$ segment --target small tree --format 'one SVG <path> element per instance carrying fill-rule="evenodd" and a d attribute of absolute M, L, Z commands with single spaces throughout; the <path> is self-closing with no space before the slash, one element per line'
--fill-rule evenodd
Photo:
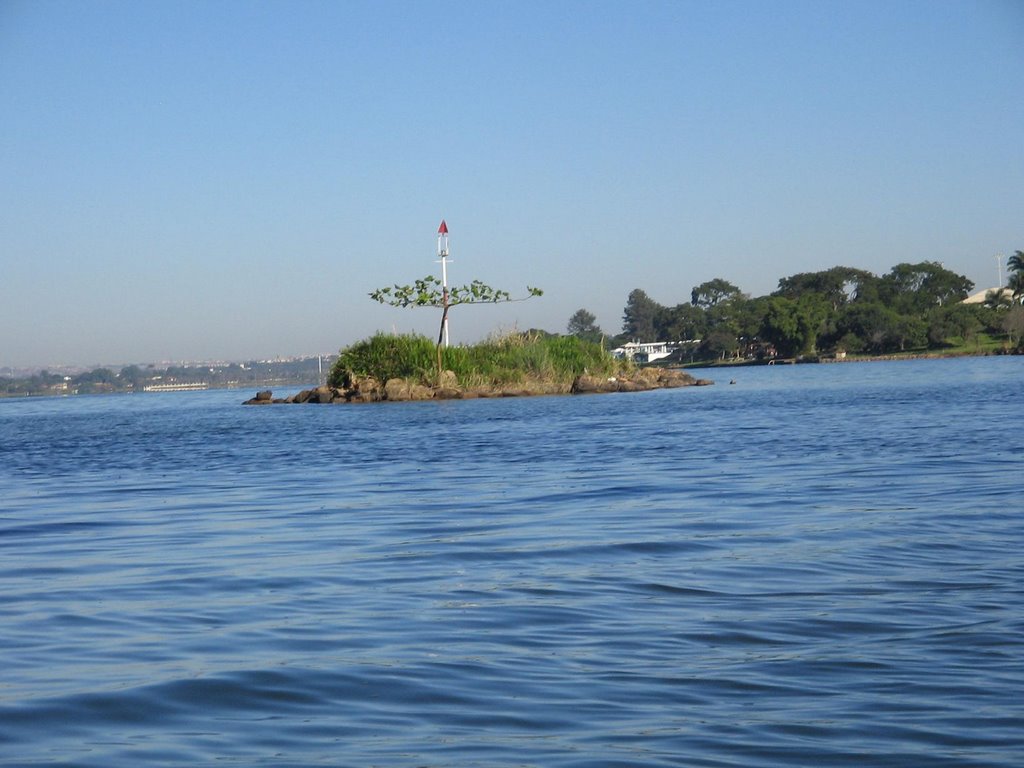
<path fill-rule="evenodd" d="M 543 295 L 543 291 L 538 288 L 527 286 L 528 296 L 514 300 L 509 292 L 491 287 L 476 279 L 469 285 L 445 288 L 437 277 L 430 275 L 425 277 L 417 280 L 411 285 L 386 287 L 372 291 L 369 296 L 380 303 L 398 307 L 429 307 L 442 309 L 442 313 L 437 344 L 437 360 L 439 374 L 441 365 L 441 353 L 445 324 L 451 307 L 463 304 L 492 304 L 526 300 Z"/>
<path fill-rule="evenodd" d="M 604 335 L 601 329 L 596 322 L 596 318 L 592 313 L 582 307 L 574 313 L 570 318 L 567 325 L 567 331 L 568 335 L 575 336 L 583 340 L 598 343 L 602 340 Z"/>

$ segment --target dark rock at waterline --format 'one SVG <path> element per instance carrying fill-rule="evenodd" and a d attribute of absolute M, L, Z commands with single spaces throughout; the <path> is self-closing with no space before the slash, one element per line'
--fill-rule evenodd
<path fill-rule="evenodd" d="M 447 400 L 452 399 L 462 399 L 465 397 L 465 393 L 460 389 L 456 387 L 439 387 L 434 390 L 433 399 Z"/>
<path fill-rule="evenodd" d="M 256 393 L 255 397 L 245 402 L 245 404 L 270 404 L 274 402 L 271 390 L 264 390 Z"/>

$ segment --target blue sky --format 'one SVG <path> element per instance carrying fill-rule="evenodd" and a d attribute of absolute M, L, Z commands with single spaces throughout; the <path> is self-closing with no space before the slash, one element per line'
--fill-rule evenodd
<path fill-rule="evenodd" d="M 442 217 L 451 227 L 452 283 L 478 280 L 521 294 L 529 284 L 545 289 L 544 298 L 498 307 L 459 307 L 450 318 L 453 341 L 474 341 L 496 330 L 535 327 L 561 332 L 575 309 L 588 308 L 607 332 L 618 332 L 628 291 L 639 287 L 664 305 L 688 301 L 692 286 L 722 276 L 754 296 L 771 292 L 780 277 L 841 264 L 883 273 L 899 262 L 936 260 L 987 288 L 997 282 L 996 256 L 1024 248 L 1024 6 L 1019 0 L 898 2 L 213 2 L 0 0 L 0 367 L 254 358 L 331 352 L 380 330 L 436 332 L 435 311 L 386 308 L 368 299 L 369 290 L 436 272 L 435 233 Z"/>

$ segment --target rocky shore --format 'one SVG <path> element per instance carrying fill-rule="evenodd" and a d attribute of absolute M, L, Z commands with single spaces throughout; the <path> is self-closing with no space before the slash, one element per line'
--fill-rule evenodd
<path fill-rule="evenodd" d="M 302 391 L 286 398 L 274 398 L 271 391 L 262 391 L 243 403 L 249 405 L 287 404 L 305 403 L 326 404 L 422 401 L 569 394 L 587 394 L 646 391 L 655 389 L 711 385 L 713 381 L 695 378 L 689 374 L 678 370 L 646 368 L 638 370 L 627 378 L 621 377 L 608 378 L 583 374 L 568 384 L 533 381 L 513 384 L 472 387 L 459 386 L 453 373 L 447 371 L 441 374 L 439 386 L 430 387 L 404 379 L 390 379 L 383 383 L 371 378 L 354 378 L 348 387 L 342 388 L 323 386 Z"/>

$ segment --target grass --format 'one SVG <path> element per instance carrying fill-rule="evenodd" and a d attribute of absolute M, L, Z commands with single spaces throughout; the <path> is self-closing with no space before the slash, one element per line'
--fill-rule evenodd
<path fill-rule="evenodd" d="M 584 371 L 596 375 L 613 375 L 623 371 L 626 364 L 614 359 L 598 345 L 572 336 L 550 336 L 526 333 L 508 333 L 474 345 L 449 347 L 441 350 L 441 369 L 452 371 L 461 386 L 496 386 L 534 381 L 549 383 L 569 383 Z M 336 387 L 347 387 L 352 379 L 369 376 L 383 383 L 392 378 L 403 378 L 427 385 L 438 384 L 438 351 L 433 341 L 423 336 L 385 334 L 381 333 L 342 350 L 330 374 L 329 383 Z"/>

